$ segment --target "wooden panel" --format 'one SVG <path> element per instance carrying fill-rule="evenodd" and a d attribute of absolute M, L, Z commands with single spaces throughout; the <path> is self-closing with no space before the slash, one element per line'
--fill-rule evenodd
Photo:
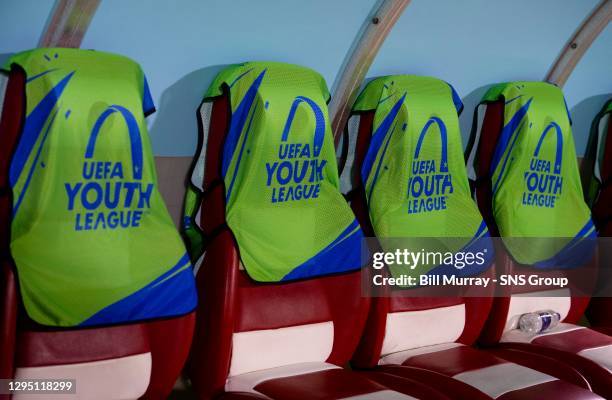
<path fill-rule="evenodd" d="M 561 87 L 565 84 L 568 78 L 580 60 L 591 45 L 608 24 L 612 18 L 612 0 L 602 0 L 585 19 L 563 48 L 544 79 L 549 82 L 554 83 Z"/>
<path fill-rule="evenodd" d="M 411 0 L 384 0 L 378 2 L 373 11 L 363 25 L 352 46 L 338 75 L 332 91 L 332 98 L 329 106 L 331 119 L 332 129 L 336 143 L 338 142 L 349 116 L 351 108 L 356 98 L 359 88 L 379 49 L 393 26 Z"/>

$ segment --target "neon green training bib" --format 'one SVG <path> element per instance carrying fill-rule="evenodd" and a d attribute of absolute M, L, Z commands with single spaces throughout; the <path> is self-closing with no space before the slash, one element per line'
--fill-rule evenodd
<path fill-rule="evenodd" d="M 464 160 L 458 117 L 461 101 L 449 84 L 435 78 L 407 75 L 379 77 L 369 83 L 359 96 L 352 112 L 375 110 L 371 141 L 362 166 L 361 175 L 364 184 L 371 222 L 378 238 L 383 240 L 387 238 L 427 238 L 423 243 L 426 249 L 433 250 L 431 238 L 438 238 L 440 251 L 456 253 L 461 250 L 468 251 L 474 246 L 486 248 L 486 260 L 479 264 L 459 269 L 454 265 L 426 263 L 414 270 L 390 267 L 393 274 L 439 274 L 470 275 L 477 274 L 490 267 L 493 251 L 487 227 L 471 197 Z M 412 245 L 417 245 L 419 241 L 411 240 Z"/>
<path fill-rule="evenodd" d="M 9 174 L 13 193 L 13 207 L 10 250 L 17 266 L 21 295 L 28 315 L 41 325 L 68 326 L 109 324 L 185 314 L 196 306 L 195 288 L 189 259 L 158 190 L 154 162 L 144 116 L 154 109 L 143 73 L 137 64 L 122 56 L 86 50 L 53 48 L 32 50 L 14 55 L 7 65 L 16 64 L 26 71 L 27 113 L 18 145 L 11 162 Z"/>
<path fill-rule="evenodd" d="M 595 229 L 590 216 L 590 211 L 584 201 L 568 111 L 561 90 L 556 86 L 542 82 L 514 82 L 495 85 L 484 95 L 483 102 L 505 99 L 504 124 L 493 158 L 490 171 L 493 195 L 493 211 L 500 233 L 510 253 L 519 263 L 534 265 L 541 268 L 554 267 L 568 267 L 584 261 L 577 245 L 581 239 L 595 237 Z"/>
<path fill-rule="evenodd" d="M 228 92 L 231 106 L 231 118 L 223 149 L 221 170 L 224 181 L 226 197 L 226 220 L 237 241 L 242 262 L 249 276 L 256 281 L 269 282 L 299 279 L 359 269 L 368 260 L 361 260 L 361 241 L 363 234 L 350 208 L 339 190 L 339 181 L 333 141 L 326 104 L 329 94 L 323 78 L 313 70 L 290 64 L 267 62 L 249 62 L 229 67 L 217 76 L 205 96 L 209 100 Z M 195 210 L 196 195 L 192 193 L 186 197 L 186 210 Z M 190 237 L 197 237 L 197 233 L 187 226 Z M 200 177 L 204 174 L 194 170 L 194 174 Z"/>

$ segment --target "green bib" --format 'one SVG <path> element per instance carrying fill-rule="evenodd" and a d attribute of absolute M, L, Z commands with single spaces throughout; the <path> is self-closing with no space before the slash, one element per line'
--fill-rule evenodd
<path fill-rule="evenodd" d="M 465 167 L 457 112 L 462 102 L 449 84 L 435 78 L 406 75 L 381 77 L 370 82 L 359 96 L 353 108 L 353 113 L 375 110 L 371 141 L 362 166 L 361 171 L 371 221 L 376 234 L 381 239 L 392 238 L 425 238 L 424 247 L 433 251 L 431 238 L 438 238 L 440 251 L 456 252 L 477 244 L 487 248 L 487 262 L 460 270 L 450 265 L 426 265 L 431 273 L 469 275 L 478 273 L 489 267 L 493 252 L 487 228 L 471 196 Z M 391 267 L 392 273 L 423 274 L 423 268 L 409 272 L 404 268 L 395 269 Z M 410 240 L 413 245 L 419 244 L 418 240 Z"/>
<path fill-rule="evenodd" d="M 363 235 L 353 214 L 339 190 L 339 181 L 333 140 L 326 105 L 329 94 L 323 78 L 312 70 L 294 65 L 269 62 L 251 62 L 232 66 L 221 72 L 211 85 L 205 97 L 210 100 L 228 92 L 231 106 L 231 118 L 223 149 L 221 170 L 226 191 L 226 220 L 237 241 L 242 262 L 249 276 L 256 281 L 271 282 L 304 278 L 358 269 L 362 266 L 360 250 Z M 198 197 L 192 193 L 186 199 L 186 209 L 193 211 Z M 197 185 L 204 174 L 197 169 L 204 163 L 196 162 L 193 181 Z M 192 229 L 189 236 L 197 236 Z"/>
<path fill-rule="evenodd" d="M 26 71 L 27 112 L 20 138 L 10 166 L 9 177 L 13 192 L 13 210 L 11 230 L 11 252 L 17 267 L 22 298 L 28 315 L 39 324 L 58 326 L 99 325 L 184 314 L 192 310 L 196 303 L 195 287 L 189 260 L 157 188 L 156 173 L 145 121 L 145 114 L 154 110 L 143 73 L 138 65 L 125 57 L 95 51 L 59 49 L 37 49 L 17 54 L 9 60 L 9 65 L 16 64 Z"/>
<path fill-rule="evenodd" d="M 583 199 L 578 167 L 568 112 L 561 89 L 553 85 L 541 82 L 513 82 L 495 85 L 484 95 L 483 102 L 505 99 L 503 128 L 494 153 L 490 170 L 493 195 L 493 211 L 500 233 L 510 253 L 519 263 L 534 265 L 541 268 L 570 266 L 577 258 L 576 245 L 581 239 L 595 237 L 595 231 L 588 208 Z"/>

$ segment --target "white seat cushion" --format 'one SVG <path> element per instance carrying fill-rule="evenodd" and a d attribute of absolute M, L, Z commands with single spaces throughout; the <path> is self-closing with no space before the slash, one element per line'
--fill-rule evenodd
<path fill-rule="evenodd" d="M 444 343 L 455 342 L 463 332 L 465 324 L 465 304 L 415 311 L 396 312 L 387 314 L 385 335 L 381 352 L 382 357 L 391 354 L 410 349 L 414 349 Z"/>
<path fill-rule="evenodd" d="M 322 363 L 327 360 L 332 351 L 334 336 L 334 330 L 333 321 L 271 329 L 233 333 L 233 340 L 232 355 L 229 376 L 239 375 L 251 372 L 294 364 L 317 362 Z"/>

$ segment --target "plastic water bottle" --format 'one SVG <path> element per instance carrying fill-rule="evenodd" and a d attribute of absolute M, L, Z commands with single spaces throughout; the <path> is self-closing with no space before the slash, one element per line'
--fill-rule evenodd
<path fill-rule="evenodd" d="M 523 332 L 530 334 L 538 334 L 554 328 L 560 321 L 560 313 L 550 310 L 544 310 L 521 315 L 519 322 L 519 329 Z"/>

